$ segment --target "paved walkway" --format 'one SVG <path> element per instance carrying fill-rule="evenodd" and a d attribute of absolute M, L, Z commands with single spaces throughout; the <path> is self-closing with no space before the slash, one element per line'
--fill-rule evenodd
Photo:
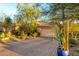
<path fill-rule="evenodd" d="M 40 38 L 37 38 L 33 40 L 28 40 L 20 42 L 16 43 L 18 42 L 14 43 L 12 43 L 3 47 L 7 48 L 6 49 L 15 53 L 17 53 L 13 55 L 17 55 L 30 56 L 53 56 L 54 55 L 55 56 L 56 55 L 56 51 L 57 45 L 55 40 L 51 40 L 51 38 L 45 38 L 41 37 L 43 38 L 39 37 Z M 5 53 L 4 51 L 4 55 L 7 55 Z M 0 52 L 0 54 L 1 54 L 1 53 Z M 10 54 L 9 53 L 9 55 L 10 55 Z"/>
<path fill-rule="evenodd" d="M 8 44 L 8 45 L 5 45 L 0 48 L 0 55 L 2 55 L 2 56 L 17 56 L 18 55 L 18 56 L 56 56 L 57 41 L 55 41 L 53 38 L 50 37 L 52 36 L 52 33 L 49 31 L 46 30 L 46 31 L 45 30 L 44 31 L 42 31 L 43 33 L 42 33 L 43 35 L 42 36 L 34 39 L 26 40 L 21 42 L 13 42 Z M 45 32 L 44 32 L 45 31 Z"/>

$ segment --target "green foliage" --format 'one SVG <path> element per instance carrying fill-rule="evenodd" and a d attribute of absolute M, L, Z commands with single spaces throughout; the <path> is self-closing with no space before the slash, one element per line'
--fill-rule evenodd
<path fill-rule="evenodd" d="M 78 19 L 79 17 L 79 12 L 78 14 L 79 10 L 79 4 L 75 4 L 69 3 L 70 4 L 66 3 L 61 3 L 63 4 L 59 3 L 54 3 L 56 4 L 50 4 L 51 6 L 51 11 L 50 15 L 53 19 L 55 19 L 60 20 L 58 19 L 63 20 L 64 18 L 64 20 L 76 18 Z M 54 17 L 52 17 L 52 16 L 53 16 Z"/>
<path fill-rule="evenodd" d="M 0 34 L 1 36 L 3 32 L 0 32 Z"/>
<path fill-rule="evenodd" d="M 37 32 L 37 30 L 36 21 L 34 20 L 32 20 L 30 24 L 30 30 L 32 33 Z"/>
<path fill-rule="evenodd" d="M 54 38 L 58 41 L 59 45 L 60 48 L 63 49 L 63 33 L 62 28 L 60 31 L 59 29 L 56 33 L 56 37 Z"/>
<path fill-rule="evenodd" d="M 4 36 L 4 32 L 0 32 L 0 37 L 3 38 Z"/>
<path fill-rule="evenodd" d="M 76 51 L 79 52 L 79 48 L 76 48 Z"/>
<path fill-rule="evenodd" d="M 36 24 L 36 20 L 41 16 L 41 13 L 37 5 L 38 4 L 34 4 L 32 5 L 28 3 L 25 4 L 18 4 L 17 8 L 18 12 L 16 16 L 17 23 L 21 23 L 21 25 L 19 29 L 20 32 L 24 32 L 25 35 L 26 33 L 29 37 L 31 35 L 32 37 L 34 33 L 37 33 L 38 33 Z M 37 34 L 35 34 L 35 35 L 36 35 Z"/>
<path fill-rule="evenodd" d="M 41 11 L 40 13 L 39 9 L 36 4 L 30 5 L 32 4 L 25 3 L 27 4 L 18 4 L 17 8 L 19 13 L 17 14 L 20 14 L 23 20 L 24 18 L 27 23 L 28 20 L 37 19 L 40 15 L 41 17 Z"/>
<path fill-rule="evenodd" d="M 79 38 L 79 32 L 77 32 L 77 38 Z"/>
<path fill-rule="evenodd" d="M 7 30 L 5 31 L 9 31 L 12 25 L 12 19 L 9 17 L 5 17 L 4 24 L 3 24 L 5 29 Z"/>
<path fill-rule="evenodd" d="M 12 19 L 10 17 L 6 17 L 5 20 L 5 24 L 9 26 L 11 26 L 12 22 Z"/>
<path fill-rule="evenodd" d="M 77 44 L 77 40 L 76 39 L 72 37 L 72 38 L 69 39 L 70 44 Z"/>

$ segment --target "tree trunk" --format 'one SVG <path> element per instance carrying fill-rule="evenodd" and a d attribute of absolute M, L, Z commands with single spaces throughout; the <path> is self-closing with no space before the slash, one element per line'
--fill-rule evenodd
<path fill-rule="evenodd" d="M 64 8 L 62 8 L 62 19 L 64 20 L 65 19 L 65 15 Z"/>

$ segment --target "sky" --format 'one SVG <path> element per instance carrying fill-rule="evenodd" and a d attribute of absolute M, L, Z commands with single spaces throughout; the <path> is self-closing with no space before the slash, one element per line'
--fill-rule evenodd
<path fill-rule="evenodd" d="M 45 3 L 43 3 L 43 5 L 42 3 L 40 7 L 43 9 L 44 12 L 46 12 L 50 11 L 50 7 L 49 4 Z M 46 20 L 50 19 L 48 17 L 49 14 L 46 15 L 41 17 L 41 19 Z"/>
<path fill-rule="evenodd" d="M 14 14 L 16 14 L 17 8 L 16 10 L 17 4 L 15 3 L 0 3 L 0 13 L 4 13 L 9 16 L 13 17 Z"/>
<path fill-rule="evenodd" d="M 13 19 L 13 16 L 16 14 L 17 10 L 17 3 L 0 3 L 0 17 L 2 12 L 3 15 L 3 13 L 9 16 Z M 50 7 L 49 9 L 49 5 L 48 5 L 44 3 L 43 5 L 42 3 L 40 7 L 45 10 L 48 11 L 49 11 Z M 43 16 L 45 17 L 41 17 L 45 19 L 46 18 L 47 20 L 47 16 Z"/>

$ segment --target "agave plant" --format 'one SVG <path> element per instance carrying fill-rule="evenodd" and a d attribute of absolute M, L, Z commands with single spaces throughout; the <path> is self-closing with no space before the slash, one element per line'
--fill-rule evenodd
<path fill-rule="evenodd" d="M 63 49 L 63 34 L 64 36 L 63 32 L 64 34 L 63 29 L 63 25 L 61 24 L 59 24 L 57 25 L 58 29 L 56 31 L 56 35 L 55 39 L 58 41 L 59 47 L 59 48 Z"/>
<path fill-rule="evenodd" d="M 56 31 L 56 40 L 58 41 L 59 47 L 59 48 L 63 49 L 63 40 L 62 33 L 58 31 L 57 33 Z"/>

